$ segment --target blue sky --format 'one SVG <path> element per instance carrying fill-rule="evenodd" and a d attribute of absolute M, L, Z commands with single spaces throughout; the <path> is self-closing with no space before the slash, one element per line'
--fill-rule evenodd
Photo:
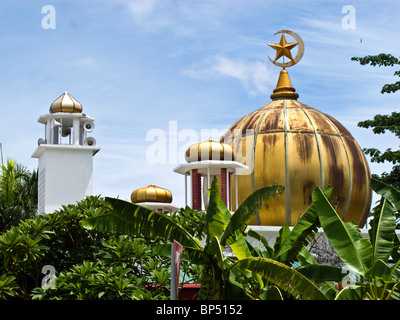
<path fill-rule="evenodd" d="M 37 121 L 39 116 L 47 113 L 51 103 L 66 90 L 83 105 L 83 112 L 95 118 L 96 127 L 92 134 L 102 149 L 94 158 L 94 193 L 128 199 L 133 190 L 152 183 L 170 189 L 178 206 L 184 205 L 184 178 L 172 171 L 183 159 L 182 151 L 189 145 L 211 137 L 216 139 L 236 120 L 268 103 L 281 69 L 268 62 L 276 54 L 266 43 L 278 43 L 280 35 L 273 34 L 282 29 L 292 30 L 301 36 L 305 45 L 304 58 L 288 71 L 293 85 L 300 96 L 298 100 L 332 116 L 344 124 L 362 147 L 398 148 L 398 140 L 390 135 L 374 135 L 371 131 L 356 127 L 359 121 L 372 118 L 376 113 L 385 114 L 398 110 L 398 94 L 383 95 L 379 92 L 384 84 L 398 81 L 393 75 L 395 69 L 364 66 L 350 60 L 354 56 L 362 56 L 384 52 L 399 57 L 400 45 L 399 1 L 287 1 L 282 6 L 282 1 L 238 0 L 211 1 L 129 0 L 93 0 L 69 1 L 1 0 L 0 5 L 0 138 L 4 156 L 17 160 L 30 169 L 37 168 L 37 159 L 30 158 L 45 130 Z M 165 156 L 149 159 L 154 134 L 164 133 L 167 143 Z M 49 4 L 55 8 L 55 29 L 43 29 L 41 20 L 46 17 L 41 8 Z M 350 4 L 355 10 L 355 29 L 344 29 L 341 22 L 346 16 L 341 9 Z M 390 168 L 386 165 L 371 164 L 372 172 L 379 173 Z"/>

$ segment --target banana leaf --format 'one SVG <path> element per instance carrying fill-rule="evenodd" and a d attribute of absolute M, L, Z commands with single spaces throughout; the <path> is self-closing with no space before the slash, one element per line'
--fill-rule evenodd
<path fill-rule="evenodd" d="M 339 292 L 335 298 L 335 300 L 362 300 L 367 290 L 365 286 L 360 286 L 352 285 L 344 288 Z"/>
<path fill-rule="evenodd" d="M 369 229 L 369 233 L 370 239 L 373 249 L 373 254 L 374 260 L 380 260 L 387 261 L 390 256 L 393 249 L 396 225 L 395 211 L 393 207 L 390 202 L 386 199 L 382 197 L 378 210 L 375 211 L 373 220 L 370 223 L 371 228 Z"/>
<path fill-rule="evenodd" d="M 209 204 L 206 213 L 205 222 L 205 226 L 206 232 L 208 239 L 212 239 L 215 235 L 219 240 L 224 231 L 231 217 L 229 210 L 227 209 L 220 196 L 220 192 L 216 178 L 214 178 L 212 182 L 211 189 L 209 193 L 210 195 Z M 221 242 L 222 246 L 224 244 Z"/>
<path fill-rule="evenodd" d="M 315 264 L 311 264 L 306 266 L 296 269 L 297 271 L 309 279 L 317 282 L 330 281 L 341 281 L 344 275 L 342 272 L 342 268 L 340 268 L 328 265 Z"/>
<path fill-rule="evenodd" d="M 372 257 L 373 255 L 372 246 L 369 240 L 362 237 L 359 228 L 353 223 L 344 223 L 333 208 L 319 187 L 317 187 L 313 193 L 312 197 L 319 220 L 324 231 L 336 252 L 346 265 L 362 276 L 367 272 L 372 265 Z"/>
<path fill-rule="evenodd" d="M 317 212 L 315 208 L 315 203 L 312 203 L 308 208 L 302 215 L 288 236 L 284 240 L 275 258 L 279 258 L 281 262 L 292 261 L 297 256 L 304 246 L 308 245 L 309 240 L 314 237 L 318 229 L 316 228 L 319 226 L 319 222 L 317 218 Z M 333 188 L 329 185 L 324 191 L 325 196 L 328 197 L 331 195 Z"/>
<path fill-rule="evenodd" d="M 374 178 L 371 178 L 370 186 L 373 191 L 382 196 L 390 202 L 393 206 L 396 211 L 400 211 L 400 190 L 399 190 L 394 187 Z"/>
<path fill-rule="evenodd" d="M 96 229 L 103 232 L 115 232 L 123 234 L 131 234 L 147 236 L 158 236 L 171 241 L 176 240 L 184 246 L 196 248 L 202 248 L 199 240 L 191 235 L 188 231 L 165 214 L 160 212 L 156 211 L 119 199 L 106 197 L 106 201 L 113 207 L 111 211 L 105 214 L 81 220 L 80 223 L 85 229 Z"/>
<path fill-rule="evenodd" d="M 231 216 L 228 224 L 221 237 L 221 244 L 225 245 L 230 237 L 234 237 L 236 230 L 244 231 L 247 225 L 257 212 L 263 203 L 268 203 L 270 199 L 282 193 L 284 189 L 284 187 L 280 185 L 273 185 L 271 186 L 264 187 L 257 190 L 246 198 L 239 206 L 235 213 Z"/>
<path fill-rule="evenodd" d="M 297 298 L 307 300 L 309 299 L 314 300 L 327 300 L 327 298 L 322 291 L 321 292 L 315 284 L 300 273 L 288 266 L 272 259 L 257 257 L 253 257 L 240 260 L 233 264 L 227 271 L 228 273 L 233 267 L 237 266 L 259 274 L 278 287 L 282 290 Z"/>

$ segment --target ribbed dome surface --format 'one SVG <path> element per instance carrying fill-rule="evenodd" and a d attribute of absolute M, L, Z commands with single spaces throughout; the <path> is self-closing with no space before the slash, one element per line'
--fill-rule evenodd
<path fill-rule="evenodd" d="M 197 143 L 191 146 L 186 150 L 185 157 L 186 161 L 189 162 L 211 160 L 221 160 L 234 161 L 234 154 L 232 148 L 229 144 L 224 144 L 220 142 L 216 142 L 210 139 L 203 142 Z"/>
<path fill-rule="evenodd" d="M 172 201 L 172 194 L 170 190 L 156 186 L 152 185 L 135 190 L 131 193 L 131 199 L 132 203 L 148 202 L 152 202 L 171 203 Z"/>
<path fill-rule="evenodd" d="M 353 220 L 361 226 L 365 223 L 371 205 L 371 191 L 369 185 L 370 173 L 368 165 L 361 149 L 348 130 L 334 118 L 293 99 L 282 98 L 271 102 L 237 121 L 221 139 L 221 142 L 232 145 L 237 162 L 246 157 L 246 165 L 250 167 L 249 174 L 238 176 L 238 196 L 239 204 L 252 192 L 264 186 L 279 184 L 285 186 L 285 192 L 280 196 L 272 200 L 266 208 L 265 204 L 250 224 L 280 226 L 284 224 L 294 225 L 311 203 L 311 195 L 317 185 L 323 188 L 329 185 L 333 185 L 333 196 L 336 200 L 335 208 L 344 221 Z M 232 195 L 236 195 L 233 186 Z"/>
<path fill-rule="evenodd" d="M 69 113 L 81 113 L 82 111 L 82 105 L 74 98 L 67 92 L 65 92 L 52 103 L 50 107 L 50 113 L 56 113 L 60 112 Z"/>

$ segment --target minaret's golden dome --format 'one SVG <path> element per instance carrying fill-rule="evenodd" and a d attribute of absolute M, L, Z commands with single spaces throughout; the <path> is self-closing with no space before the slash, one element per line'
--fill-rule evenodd
<path fill-rule="evenodd" d="M 131 199 L 132 203 L 151 202 L 171 203 L 172 201 L 172 194 L 170 190 L 163 188 L 150 184 L 149 186 L 145 187 L 135 190 L 131 193 Z"/>
<path fill-rule="evenodd" d="M 234 161 L 234 154 L 232 148 L 229 144 L 225 144 L 220 142 L 212 141 L 214 140 L 210 139 L 209 140 L 202 142 L 194 144 L 187 149 L 185 154 L 185 158 L 187 162 L 191 162 L 209 160 L 221 160 Z"/>
<path fill-rule="evenodd" d="M 67 92 L 65 92 L 52 103 L 50 107 L 50 113 L 56 113 L 60 112 L 67 113 L 81 113 L 82 111 L 82 105 L 74 98 Z"/>

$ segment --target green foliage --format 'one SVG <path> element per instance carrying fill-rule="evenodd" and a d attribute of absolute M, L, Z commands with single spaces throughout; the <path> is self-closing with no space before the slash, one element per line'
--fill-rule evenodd
<path fill-rule="evenodd" d="M 123 235 L 121 236 L 114 236 L 107 240 L 101 242 L 100 246 L 94 254 L 95 259 L 91 261 L 84 261 L 80 264 L 76 264 L 59 274 L 56 279 L 56 285 L 54 289 L 38 287 L 33 290 L 33 299 L 79 300 L 108 299 L 120 300 L 167 299 L 169 291 L 169 272 L 166 261 L 162 259 L 157 259 L 144 239 L 134 239 Z"/>
<path fill-rule="evenodd" d="M 15 297 L 18 286 L 15 282 L 15 277 L 13 276 L 9 276 L 6 274 L 4 274 L 0 276 L 0 300 L 4 300 L 11 297 Z"/>
<path fill-rule="evenodd" d="M 8 159 L 6 164 L 1 164 L 0 177 L 0 230 L 4 231 L 17 224 L 20 220 L 33 217 L 36 213 L 37 205 L 37 172 L 35 171 L 31 172 L 14 161 Z"/>
<path fill-rule="evenodd" d="M 352 57 L 351 60 L 360 62 L 361 65 L 366 65 L 377 66 L 392 67 L 400 64 L 400 60 L 390 54 L 381 53 L 377 55 L 370 55 L 363 57 Z M 382 89 L 380 93 L 393 93 L 400 90 L 400 80 L 392 84 L 385 84 Z M 400 70 L 394 72 L 394 76 L 400 76 Z"/>
<path fill-rule="evenodd" d="M 400 191 L 377 180 L 373 179 L 371 184 L 374 191 L 383 195 L 380 206 L 380 210 L 375 212 L 373 219 L 370 223 L 371 227 L 369 231 L 369 239 L 363 238 L 359 229 L 353 222 L 345 223 L 338 216 L 323 193 L 317 188 L 313 194 L 313 200 L 316 204 L 317 212 L 322 227 L 332 245 L 340 257 L 346 264 L 349 268 L 358 274 L 360 281 L 350 288 L 346 287 L 337 295 L 337 299 L 353 298 L 368 299 L 399 299 L 399 293 L 396 287 L 400 284 L 399 271 L 400 258 L 398 252 L 399 244 L 399 240 L 395 232 L 395 223 L 394 214 L 399 202 L 394 199 L 400 199 Z M 388 265 L 390 256 L 393 258 L 392 265 Z"/>
<path fill-rule="evenodd" d="M 170 242 L 177 238 L 184 244 L 182 267 L 183 278 L 201 284 L 199 299 L 399 299 L 400 267 L 400 241 L 396 235 L 394 213 L 400 208 L 400 190 L 374 179 L 370 182 L 373 190 L 383 197 L 370 223 L 369 238 L 363 238 L 354 222 L 343 222 L 333 208 L 328 199 L 332 191 L 331 186 L 322 191 L 317 187 L 313 193 L 312 203 L 292 229 L 285 225 L 281 229 L 273 249 L 264 237 L 248 228 L 247 224 L 256 213 L 261 203 L 283 192 L 283 186 L 271 186 L 262 188 L 245 200 L 233 214 L 228 211 L 219 196 L 219 188 L 215 179 L 211 185 L 209 206 L 206 212 L 198 212 L 188 208 L 182 209 L 170 216 L 117 199 L 88 197 L 74 205 L 65 206 L 53 213 L 22 221 L 0 235 L 0 299 L 43 299 L 58 300 L 117 299 L 121 300 L 148 299 L 168 299 L 170 286 Z M 347 267 L 358 276 L 350 286 L 341 287 L 346 277 L 341 268 L 318 264 L 306 247 L 321 227 L 336 251 Z M 55 266 L 56 276 L 53 287 L 51 282 L 42 285 L 42 268 L 46 265 Z M 261 243 L 254 247 L 247 241 L 252 237 Z M 234 255 L 228 254 L 227 248 L 231 249 Z"/>
<path fill-rule="evenodd" d="M 383 152 L 375 148 L 364 148 L 363 150 L 366 154 L 371 156 L 371 161 L 379 163 L 388 162 L 394 164 L 390 173 L 384 172 L 380 177 L 381 180 L 394 186 L 400 189 L 400 150 L 392 150 L 390 147 Z M 394 133 L 396 137 L 400 137 L 400 113 L 393 112 L 389 115 L 375 115 L 373 119 L 359 122 L 357 126 L 365 128 L 371 128 L 375 134 L 381 134 L 387 131 Z M 381 54 L 372 56 L 370 55 L 363 57 L 353 57 L 351 60 L 360 62 L 361 65 L 392 67 L 400 64 L 400 60 L 390 54 L 385 54 Z M 400 90 L 400 80 L 392 84 L 385 84 L 380 93 L 393 93 Z M 400 76 L 400 70 L 394 71 L 394 76 Z M 372 177 L 378 178 L 377 174 Z"/>
<path fill-rule="evenodd" d="M 99 215 L 106 215 L 110 209 L 110 204 L 100 197 L 90 196 L 75 205 L 64 206 L 52 214 L 40 215 L 34 218 L 23 220 L 19 224 L 0 234 L 0 299 L 102 299 L 166 299 L 169 295 L 169 268 L 170 260 L 157 254 L 153 243 L 164 244 L 157 238 L 149 239 L 126 235 L 121 235 L 82 228 L 80 221 L 87 218 L 93 218 Z M 41 272 L 44 265 L 51 265 L 56 269 L 55 288 L 41 284 L 44 276 Z M 199 270 L 194 270 L 185 261 L 182 265 L 188 278 L 195 277 Z M 186 227 L 190 233 L 190 219 Z"/>
<path fill-rule="evenodd" d="M 202 224 L 199 220 L 195 225 L 195 230 L 203 230 L 204 234 L 196 233 L 202 236 L 204 248 L 200 245 L 200 240 L 193 237 L 191 232 L 184 232 L 185 228 L 175 221 L 156 212 L 130 203 L 115 199 L 107 199 L 114 209 L 107 215 L 83 220 L 82 225 L 91 230 L 99 230 L 106 231 L 119 230 L 130 233 L 162 237 L 167 241 L 172 241 L 179 237 L 179 241 L 184 244 L 184 258 L 194 265 L 201 266 L 201 274 L 198 280 L 201 284 L 199 299 L 255 299 L 266 298 L 281 299 L 290 295 L 296 298 L 313 299 L 327 299 L 324 293 L 311 281 L 285 263 L 270 259 L 270 256 L 278 256 L 279 246 L 275 252 L 269 247 L 265 238 L 247 228 L 247 224 L 257 212 L 263 201 L 267 201 L 283 192 L 283 186 L 271 186 L 259 189 L 247 198 L 233 214 L 229 212 L 219 196 L 219 189 L 216 178 L 211 185 L 209 205 Z M 301 252 L 304 244 L 309 240 L 307 236 L 314 232 L 316 225 L 315 220 L 308 224 L 305 220 L 313 220 L 307 216 L 299 228 L 290 236 L 290 229 L 287 235 L 291 240 L 287 242 L 285 247 L 295 256 Z M 254 248 L 246 241 L 246 236 L 255 238 L 265 245 L 266 249 Z M 227 246 L 233 251 L 234 256 L 225 255 L 224 251 Z M 165 247 L 159 246 L 158 252 L 162 252 Z M 286 235 L 282 242 L 285 243 Z M 283 259 L 286 263 L 289 259 Z M 313 208 L 309 210 L 316 212 Z M 255 254 L 257 258 L 251 256 Z"/>

